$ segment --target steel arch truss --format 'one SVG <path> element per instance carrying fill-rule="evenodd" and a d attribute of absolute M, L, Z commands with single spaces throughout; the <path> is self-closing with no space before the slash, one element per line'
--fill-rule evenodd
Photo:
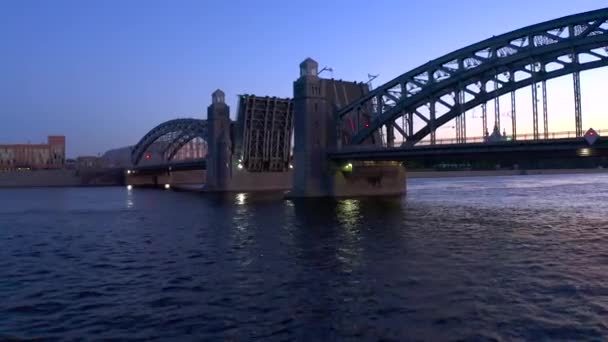
<path fill-rule="evenodd" d="M 373 108 L 371 124 L 354 135 L 351 140 L 351 144 L 360 144 L 374 132 L 383 128 L 396 129 L 403 137 L 406 145 L 414 145 L 430 134 L 433 142 L 436 129 L 455 118 L 464 118 L 463 113 L 490 100 L 523 87 L 574 72 L 574 82 L 580 96 L 580 83 L 578 72 L 608 65 L 608 8 L 575 15 L 531 26 L 492 38 L 459 50 L 437 59 L 402 75 L 375 89 L 365 96 L 337 112 L 339 121 L 350 113 L 363 111 L 367 108 Z M 580 129 L 580 99 L 579 95 L 576 111 L 577 133 Z M 463 137 L 462 120 L 456 120 L 457 136 Z M 414 130 L 414 121 L 421 122 L 423 127 Z M 499 112 L 499 101 L 495 101 L 496 113 Z M 396 122 L 402 117 L 402 125 Z M 499 124 L 499 115 L 494 120 Z M 484 114 L 488 108 L 483 105 Z"/>
<path fill-rule="evenodd" d="M 201 138 L 206 141 L 208 137 L 208 126 L 206 120 L 196 119 L 175 119 L 163 123 L 150 130 L 134 147 L 131 154 L 131 158 L 133 165 L 138 165 L 147 150 L 154 144 L 160 143 L 160 147 L 164 161 L 170 161 L 184 145 L 196 138 Z"/>

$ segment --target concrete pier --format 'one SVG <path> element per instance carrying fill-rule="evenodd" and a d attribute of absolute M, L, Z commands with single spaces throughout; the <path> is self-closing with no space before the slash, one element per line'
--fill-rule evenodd
<path fill-rule="evenodd" d="M 342 165 L 327 159 L 327 151 L 338 149 L 349 142 L 350 135 L 369 124 L 369 114 L 359 113 L 340 122 L 334 115 L 337 109 L 366 94 L 369 90 L 367 84 L 324 79 L 318 76 L 318 63 L 309 58 L 300 64 L 300 78 L 294 82 L 294 132 L 295 136 L 294 157 L 294 170 L 293 187 L 288 197 L 325 197 L 398 195 L 406 192 L 406 177 L 405 168 L 398 163 L 363 163 L 355 165 L 347 162 Z M 364 145 L 380 145 L 380 137 L 372 136 Z M 366 112 L 371 114 L 371 107 Z"/>
<path fill-rule="evenodd" d="M 334 171 L 329 195 L 333 197 L 381 196 L 392 196 L 405 194 L 406 188 L 406 169 L 398 163 L 382 163 L 360 164 L 350 163 L 346 165 L 334 165 Z"/>
<path fill-rule="evenodd" d="M 171 187 L 185 185 L 203 184 L 206 182 L 207 172 L 203 170 L 190 170 L 186 171 L 178 171 L 155 173 L 136 172 L 130 173 L 125 176 L 125 180 L 126 184 L 136 187 L 153 187 L 164 188 L 167 184 Z"/>

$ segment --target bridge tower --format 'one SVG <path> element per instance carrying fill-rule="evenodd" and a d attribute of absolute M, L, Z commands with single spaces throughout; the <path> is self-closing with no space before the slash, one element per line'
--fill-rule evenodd
<path fill-rule="evenodd" d="M 318 76 L 318 62 L 308 58 L 300 64 L 300 76 L 294 83 L 294 168 L 292 190 L 289 197 L 328 197 L 402 194 L 405 190 L 405 170 L 399 163 L 384 163 L 369 161 L 342 161 L 336 162 L 328 159 L 328 152 L 342 148 L 344 122 L 339 122 L 335 114 L 338 109 L 368 92 L 368 87 L 361 83 L 323 79 Z M 357 130 L 368 124 L 369 117 L 358 115 L 352 119 Z M 366 145 L 378 145 L 378 138 L 365 142 Z M 352 146 L 351 148 L 360 148 L 360 146 Z"/>
<path fill-rule="evenodd" d="M 318 63 L 311 58 L 307 58 L 300 65 L 300 77 L 294 83 L 294 158 L 295 166 L 292 192 L 293 196 L 320 196 L 325 195 L 328 184 L 323 183 L 323 172 L 327 167 L 324 153 L 329 144 L 327 133 L 332 125 L 331 118 L 328 114 L 329 110 L 326 108 L 326 103 L 318 74 Z"/>
<path fill-rule="evenodd" d="M 231 121 L 229 116 L 230 110 L 229 106 L 225 102 L 225 93 L 219 89 L 212 93 L 212 103 L 208 108 L 207 115 L 209 135 L 208 141 L 207 174 L 206 187 L 211 190 L 227 188 L 226 187 L 229 180 L 232 167 L 231 162 L 231 151 L 232 147 L 231 134 Z"/>

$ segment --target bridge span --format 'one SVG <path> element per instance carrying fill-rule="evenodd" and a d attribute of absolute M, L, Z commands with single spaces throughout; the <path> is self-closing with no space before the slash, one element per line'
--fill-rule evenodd
<path fill-rule="evenodd" d="M 206 172 L 205 189 L 211 191 L 289 190 L 292 197 L 379 195 L 405 193 L 406 173 L 402 162 L 443 158 L 475 160 L 489 158 L 515 160 L 519 158 L 581 158 L 607 155 L 607 142 L 601 137 L 592 143 L 584 142 L 581 72 L 608 66 L 608 7 L 599 10 L 573 15 L 530 26 L 488 39 L 445 55 L 407 72 L 376 88 L 364 83 L 321 78 L 318 62 L 309 58 L 300 64 L 300 76 L 293 84 L 293 99 L 240 95 L 237 121 L 231 120 L 224 93 L 219 90 L 213 93 L 206 119 L 179 119 L 168 121 L 151 130 L 134 148 L 132 158 L 136 170 L 153 172 L 154 168 L 139 164 L 151 155 L 149 149 L 165 139 L 159 152 L 161 164 L 169 164 L 182 146 L 196 138 L 204 141 L 208 149 L 204 162 L 196 164 Z M 547 81 L 572 74 L 572 134 L 566 137 L 551 131 Z M 517 115 L 517 94 L 529 88 L 531 96 L 531 117 Z M 474 133 L 481 138 L 472 138 L 466 121 L 473 110 L 481 114 L 481 131 Z M 453 141 L 446 141 L 438 131 L 452 126 L 455 134 Z M 532 127 L 532 133 L 523 136 L 516 131 L 523 120 Z M 343 167 L 350 161 L 366 161 L 353 170 Z M 157 170 L 170 173 L 175 171 L 161 165 Z M 502 118 L 506 110 L 508 121 Z"/>

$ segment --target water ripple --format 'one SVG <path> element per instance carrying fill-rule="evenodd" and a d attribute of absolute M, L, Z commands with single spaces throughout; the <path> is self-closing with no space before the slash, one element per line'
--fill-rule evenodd
<path fill-rule="evenodd" d="M 0 340 L 162 340 L 425 340 L 608 340 L 608 221 L 603 204 L 608 202 L 608 175 L 535 176 L 458 179 L 412 180 L 408 186 L 408 197 L 400 200 L 369 199 L 286 201 L 272 195 L 228 197 L 183 193 L 111 188 L 93 189 L 0 190 L 0 292 L 6 300 L 0 301 Z"/>

